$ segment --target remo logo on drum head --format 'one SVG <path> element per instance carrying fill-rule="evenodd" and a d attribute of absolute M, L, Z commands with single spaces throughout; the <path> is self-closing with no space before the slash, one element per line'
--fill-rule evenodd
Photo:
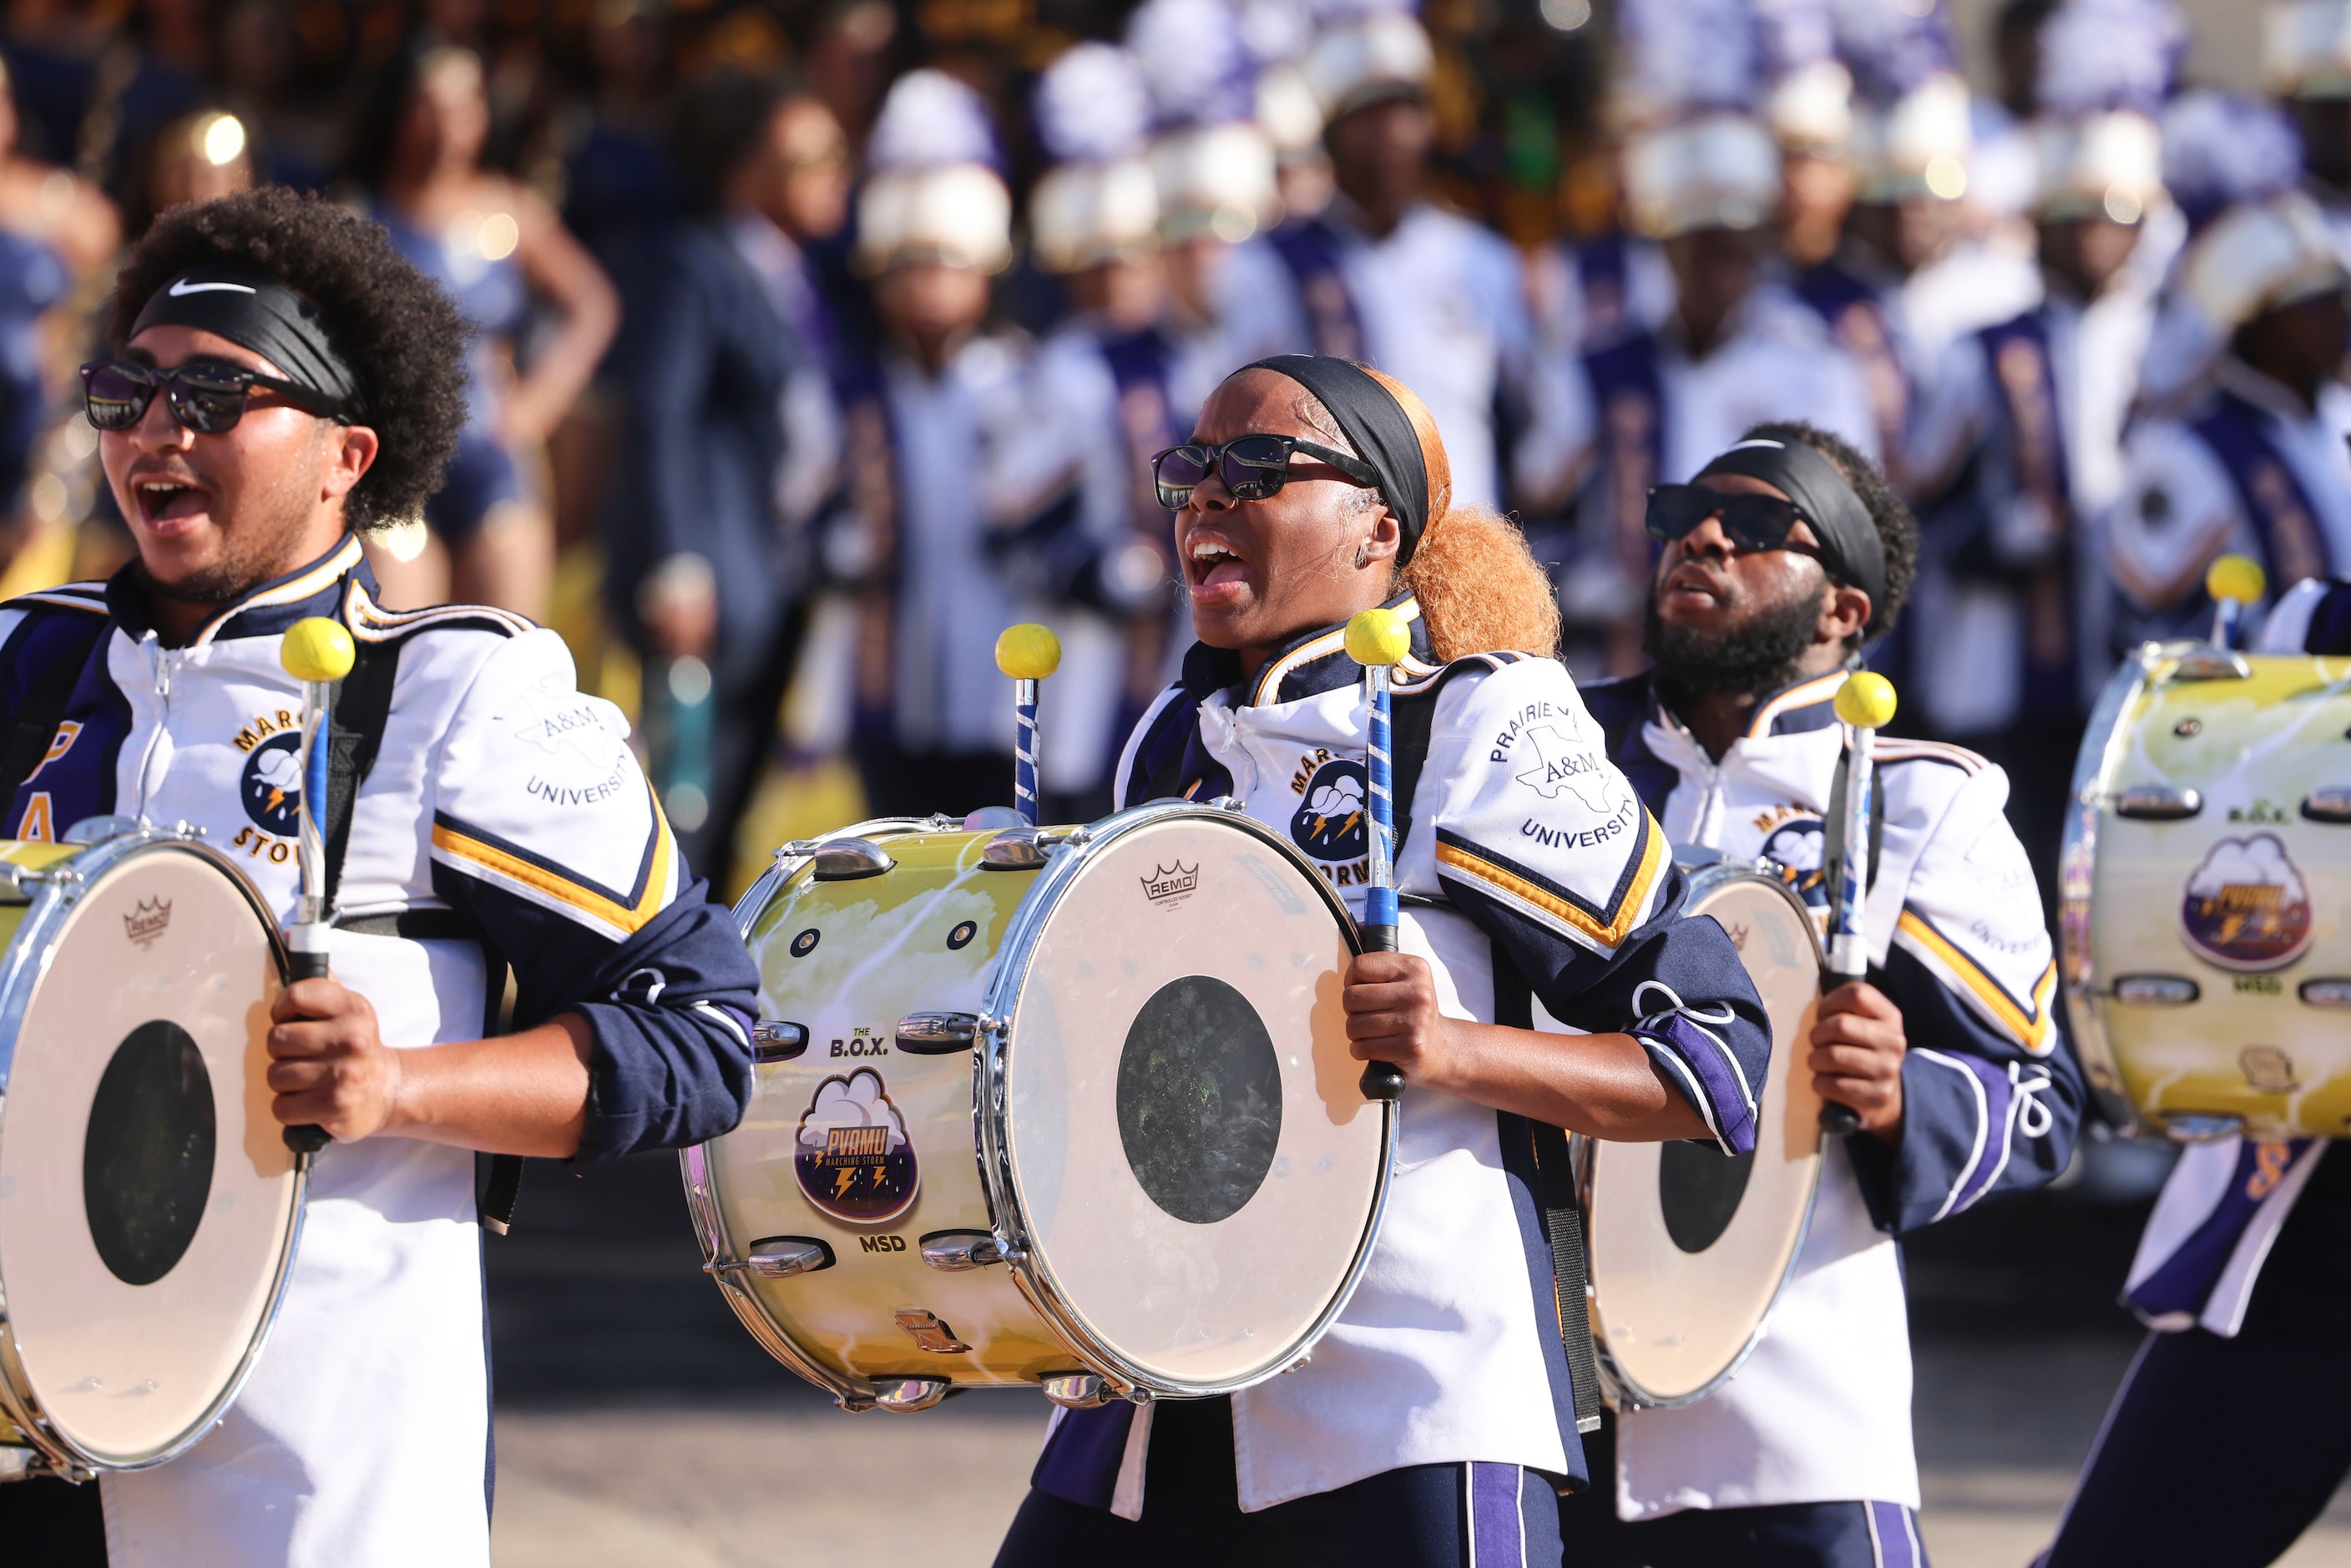
<path fill-rule="evenodd" d="M 2182 930 L 2189 944 L 2199 956 L 2222 967 L 2244 972 L 2280 968 L 2302 956 L 2314 936 L 2313 909 L 2304 881 L 2275 834 L 2259 833 L 2218 841 L 2189 876 L 2181 905 Z"/>
<path fill-rule="evenodd" d="M 825 1213 L 852 1225 L 880 1224 L 896 1218 L 912 1206 L 920 1183 L 917 1160 L 902 1116 L 875 1069 L 862 1067 L 850 1074 L 825 1078 L 800 1120 L 793 1163 L 799 1184 L 809 1200 Z"/>

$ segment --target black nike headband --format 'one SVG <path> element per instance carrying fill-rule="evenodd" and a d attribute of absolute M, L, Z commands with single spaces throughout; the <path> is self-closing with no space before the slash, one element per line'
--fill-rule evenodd
<path fill-rule="evenodd" d="M 1700 481 L 1711 474 L 1735 474 L 1767 482 L 1785 494 L 1819 537 L 1828 575 L 1866 592 L 1876 613 L 1886 604 L 1886 571 L 1884 540 L 1855 486 L 1831 460 L 1807 443 L 1761 436 L 1741 440 L 1713 459 L 1696 476 Z"/>
<path fill-rule="evenodd" d="M 1332 356 L 1292 354 L 1264 359 L 1242 368 L 1270 370 L 1301 384 L 1328 410 L 1355 451 L 1378 475 L 1378 487 L 1398 524 L 1400 534 L 1396 566 L 1408 563 L 1429 520 L 1429 474 L 1419 436 L 1403 405 L 1377 379 L 1352 361 Z"/>
<path fill-rule="evenodd" d="M 181 326 L 212 332 L 267 359 L 281 371 L 284 378 L 331 400 L 342 415 L 358 416 L 360 401 L 357 376 L 337 347 L 317 306 L 281 282 L 261 272 L 228 267 L 198 267 L 178 276 L 151 297 L 135 320 L 131 337 L 156 326 Z"/>

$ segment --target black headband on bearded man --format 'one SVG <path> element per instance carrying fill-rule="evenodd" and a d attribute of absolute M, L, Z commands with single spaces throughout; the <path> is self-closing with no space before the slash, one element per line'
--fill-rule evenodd
<path fill-rule="evenodd" d="M 264 273 L 235 267 L 199 267 L 182 273 L 151 297 L 134 322 L 131 337 L 157 326 L 179 326 L 212 332 L 265 358 L 279 369 L 284 379 L 320 394 L 345 416 L 357 416 L 360 403 L 358 378 L 335 344 L 318 307 L 288 287 Z"/>
<path fill-rule="evenodd" d="M 1398 526 L 1401 536 L 1395 563 L 1400 567 L 1408 563 L 1428 522 L 1428 474 L 1418 434 L 1400 402 L 1378 380 L 1354 363 L 1333 356 L 1290 354 L 1263 359 L 1242 369 L 1272 371 L 1302 385 L 1331 414 L 1359 455 L 1376 471 L 1379 489 Z"/>
<path fill-rule="evenodd" d="M 1802 441 L 1757 436 L 1740 441 L 1712 460 L 1696 476 L 1698 480 L 1716 474 L 1735 474 L 1762 481 L 1783 492 L 1819 537 L 1824 568 L 1832 578 L 1865 591 L 1874 608 L 1886 604 L 1886 571 L 1884 541 L 1868 510 L 1850 480 L 1826 455 Z"/>

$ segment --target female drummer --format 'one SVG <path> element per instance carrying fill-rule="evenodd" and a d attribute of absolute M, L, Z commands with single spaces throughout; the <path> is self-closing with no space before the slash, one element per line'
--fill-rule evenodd
<path fill-rule="evenodd" d="M 1680 884 L 1661 832 L 1602 750 L 1572 678 L 1552 657 L 1558 621 L 1545 576 L 1509 523 L 1452 505 L 1446 453 L 1425 405 L 1393 380 L 1338 359 L 1285 355 L 1237 371 L 1211 396 L 1191 441 L 1154 462 L 1189 592 L 1197 644 L 1126 744 L 1120 799 L 1231 796 L 1290 838 L 1357 909 L 1367 876 L 1364 703 L 1342 629 L 1362 609 L 1393 605 L 1413 628 L 1400 690 L 1435 694 L 1427 748 L 1398 856 L 1403 953 L 1362 955 L 1347 970 L 1343 1000 L 1355 1056 L 1396 1063 L 1406 1079 L 1394 1182 L 1374 1254 L 1353 1300 L 1305 1367 L 1227 1399 L 1108 1406 L 1060 1416 L 998 1562 L 1004 1568 L 1099 1563 L 1439 1565 L 1559 1562 L 1555 1491 L 1584 1479 L 1552 1256 L 1538 1218 L 1531 1123 L 1623 1140 L 1707 1140 L 1729 1154 L 1748 1150 L 1771 1041 L 1764 1014 L 1728 936 L 1714 922 L 1679 917 Z M 1528 992 L 1580 1039 L 1498 1025 Z"/>

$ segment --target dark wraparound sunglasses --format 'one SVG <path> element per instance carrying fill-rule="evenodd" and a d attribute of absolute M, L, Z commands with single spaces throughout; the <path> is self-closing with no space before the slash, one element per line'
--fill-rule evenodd
<path fill-rule="evenodd" d="M 1819 554 L 1816 546 L 1789 544 L 1789 536 L 1798 520 L 1809 521 L 1794 503 L 1782 497 L 1749 494 L 1728 494 L 1694 484 L 1662 485 L 1648 490 L 1645 526 L 1649 537 L 1669 542 L 1685 537 L 1710 517 L 1720 517 L 1725 535 L 1742 552 L 1792 549 L 1806 554 Z"/>
<path fill-rule="evenodd" d="M 1184 508 L 1196 487 L 1214 471 L 1237 500 L 1259 501 L 1277 494 L 1286 483 L 1291 454 L 1301 452 L 1328 465 L 1358 485 L 1376 486 L 1376 470 L 1357 457 L 1293 437 L 1252 433 L 1219 445 L 1189 444 L 1160 452 L 1151 461 L 1158 503 L 1169 511 Z"/>
<path fill-rule="evenodd" d="M 341 417 L 340 403 L 309 388 L 218 361 L 194 361 L 167 370 L 121 360 L 106 360 L 82 365 L 86 414 L 92 427 L 108 432 L 127 431 L 141 423 L 159 390 L 166 392 L 167 405 L 177 422 L 193 434 L 220 434 L 232 429 L 243 419 L 252 390 L 259 387 L 313 415 Z"/>

